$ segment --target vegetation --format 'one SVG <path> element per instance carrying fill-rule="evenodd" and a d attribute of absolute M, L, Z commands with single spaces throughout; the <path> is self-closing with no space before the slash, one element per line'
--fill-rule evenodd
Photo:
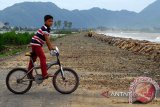
<path fill-rule="evenodd" d="M 26 46 L 22 45 L 24 46 L 17 46 L 19 47 L 15 46 L 10 46 L 12 45 L 8 46 L 10 45 L 6 46 L 5 47 L 5 51 L 4 49 L 1 53 L 0 51 L 0 58 L 8 56 L 10 56 L 18 54 L 21 52 L 23 52 L 21 51 L 26 49 Z"/>
<path fill-rule="evenodd" d="M 73 32 L 71 30 L 72 26 L 72 22 L 64 21 L 63 23 L 63 27 L 62 25 L 62 21 L 60 20 L 56 21 L 55 20 L 54 27 L 56 27 L 56 32 L 54 33 L 59 34 L 70 34 Z M 61 29 L 62 28 L 64 29 Z"/>
<path fill-rule="evenodd" d="M 67 29 L 71 29 L 72 25 L 72 22 L 64 21 L 64 27 L 62 28 Z"/>
<path fill-rule="evenodd" d="M 25 45 L 29 43 L 31 41 L 31 37 L 34 35 L 26 32 L 27 33 L 17 33 L 14 31 L 11 32 L 7 32 L 7 33 L 0 34 L 0 53 L 5 50 L 6 50 L 10 47 L 16 46 L 17 47 L 21 45 Z"/>
<path fill-rule="evenodd" d="M 26 49 L 26 45 L 30 43 L 31 39 L 34 34 L 32 33 L 26 33 L 28 32 L 22 33 L 17 33 L 14 31 L 10 31 L 12 32 L 8 32 L 0 34 L 0 58 L 3 57 L 14 55 L 19 53 Z M 59 35 L 57 36 L 53 36 L 52 39 L 54 41 L 59 38 L 61 38 L 65 36 L 68 36 L 66 35 Z M 63 30 L 59 32 L 62 34 L 71 34 L 71 31 L 67 31 Z"/>
<path fill-rule="evenodd" d="M 3 40 L 1 36 L 0 37 L 0 51 L 4 49 L 3 42 Z"/>
<path fill-rule="evenodd" d="M 59 28 L 60 30 L 61 24 L 61 20 L 57 20 L 59 21 L 55 21 L 54 25 L 58 31 Z"/>

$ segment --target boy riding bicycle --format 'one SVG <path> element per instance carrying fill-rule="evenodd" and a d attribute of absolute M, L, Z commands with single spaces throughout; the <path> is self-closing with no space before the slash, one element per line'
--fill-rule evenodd
<path fill-rule="evenodd" d="M 49 52 L 53 55 L 55 51 L 55 46 L 52 46 L 52 45 L 49 38 L 50 34 L 50 30 L 51 30 L 50 28 L 53 24 L 53 17 L 51 15 L 48 15 L 44 16 L 44 24 L 41 28 L 37 30 L 36 34 L 32 37 L 31 44 L 30 42 L 32 49 L 32 53 L 34 53 L 32 59 L 33 57 L 33 62 L 35 62 L 38 56 L 40 60 L 40 62 L 42 74 L 43 79 L 45 79 L 49 77 L 50 75 L 51 77 L 51 75 L 47 73 L 46 57 L 42 48 L 44 43 L 46 42 L 47 45 L 49 50 L 51 51 Z M 33 66 L 32 61 L 30 60 L 28 67 L 28 72 Z M 31 71 L 30 74 L 31 77 L 34 78 L 32 72 L 34 71 Z"/>
<path fill-rule="evenodd" d="M 23 94 L 29 91 L 32 86 L 32 82 L 35 81 L 35 83 L 40 84 L 44 82 L 42 81 L 48 78 L 48 77 L 52 77 L 52 83 L 55 89 L 59 92 L 63 94 L 69 94 L 73 92 L 78 88 L 79 82 L 79 78 L 77 74 L 73 69 L 65 67 L 62 67 L 62 66 L 59 59 L 59 51 L 58 47 L 54 46 L 53 48 L 49 39 L 50 27 L 52 26 L 53 22 L 53 17 L 50 15 L 46 15 L 44 18 L 44 24 L 37 32 L 32 38 L 31 44 L 32 50 L 32 52 L 24 54 L 26 55 L 24 56 L 29 56 L 30 58 L 29 66 L 27 71 L 25 68 L 15 68 L 11 70 L 8 74 L 6 78 L 6 85 L 9 91 L 10 91 L 15 94 Z M 45 42 L 46 42 L 47 45 L 51 55 L 54 56 L 56 56 L 57 60 L 48 64 L 46 64 L 46 58 L 43 50 L 42 47 Z M 46 71 L 54 65 L 58 65 L 59 67 L 57 71 L 53 74 L 48 74 Z M 42 75 L 39 75 L 36 70 L 39 69 L 39 66 L 35 66 L 34 63 L 36 60 L 38 56 L 40 60 L 41 71 L 42 69 Z M 36 73 L 33 78 L 33 69 Z"/>

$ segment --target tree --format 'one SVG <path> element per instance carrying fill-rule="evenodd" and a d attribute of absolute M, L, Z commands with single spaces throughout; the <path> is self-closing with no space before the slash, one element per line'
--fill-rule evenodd
<path fill-rule="evenodd" d="M 5 22 L 4 24 L 4 28 L 8 30 L 9 28 L 10 30 L 10 26 L 9 22 Z"/>
<path fill-rule="evenodd" d="M 68 22 L 66 21 L 64 21 L 64 28 L 67 28 L 68 26 Z"/>
<path fill-rule="evenodd" d="M 64 28 L 71 29 L 72 25 L 72 22 L 64 21 Z"/>
<path fill-rule="evenodd" d="M 9 26 L 9 22 L 5 22 L 4 24 L 5 26 Z"/>
<path fill-rule="evenodd" d="M 58 32 L 61 26 L 61 20 L 57 20 L 59 21 L 55 21 L 54 25 L 56 28 L 56 32 Z"/>
<path fill-rule="evenodd" d="M 58 28 L 62 27 L 61 26 L 61 20 L 58 20 L 57 23 Z"/>
<path fill-rule="evenodd" d="M 57 30 L 58 28 L 57 21 L 54 22 L 54 28 L 55 26 Z"/>
<path fill-rule="evenodd" d="M 70 30 L 72 26 L 72 22 L 68 22 L 68 27 Z"/>

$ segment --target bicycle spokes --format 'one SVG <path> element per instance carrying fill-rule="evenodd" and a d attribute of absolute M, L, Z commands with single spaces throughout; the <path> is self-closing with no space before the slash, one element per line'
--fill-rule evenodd
<path fill-rule="evenodd" d="M 75 72 L 70 69 L 64 69 L 63 75 L 64 74 L 63 76 L 62 73 L 61 68 L 55 75 L 55 77 L 53 83 L 57 91 L 58 91 L 64 94 L 68 94 L 72 92 L 78 87 L 78 83 L 79 83 L 78 77 Z"/>
<path fill-rule="evenodd" d="M 25 75 L 27 74 L 27 71 L 20 69 L 16 69 L 12 71 L 7 77 L 8 77 L 7 80 L 7 86 L 10 90 L 11 91 L 14 93 L 18 93 L 18 94 L 22 92 L 24 92 L 24 90 L 25 90 L 29 87 L 31 83 L 31 79 L 27 77 L 29 76 Z"/>

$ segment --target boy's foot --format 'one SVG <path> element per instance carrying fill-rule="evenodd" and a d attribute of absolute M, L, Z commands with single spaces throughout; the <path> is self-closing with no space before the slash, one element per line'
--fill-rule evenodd
<path fill-rule="evenodd" d="M 53 75 L 52 74 L 48 74 L 42 79 L 48 79 L 49 77 L 53 77 Z"/>
<path fill-rule="evenodd" d="M 35 81 L 35 78 L 33 77 L 29 78 L 33 81 Z"/>
<path fill-rule="evenodd" d="M 29 74 L 30 79 L 34 81 L 35 79 L 33 75 L 31 74 Z"/>

